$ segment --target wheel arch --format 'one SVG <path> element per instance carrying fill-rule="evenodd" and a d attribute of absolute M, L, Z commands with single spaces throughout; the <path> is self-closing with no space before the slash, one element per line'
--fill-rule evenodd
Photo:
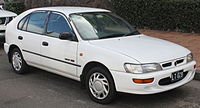
<path fill-rule="evenodd" d="M 11 54 L 12 50 L 16 48 L 20 50 L 21 51 L 19 47 L 17 45 L 13 44 L 11 45 L 10 45 L 8 53 L 8 57 L 10 64 L 11 62 Z"/>
<path fill-rule="evenodd" d="M 111 76 L 113 75 L 111 74 L 108 68 L 103 64 L 99 62 L 95 61 L 90 61 L 92 62 L 88 62 L 84 67 L 82 71 L 82 73 L 80 77 L 81 84 L 84 88 L 85 83 L 85 79 L 88 72 L 88 71 L 94 67 L 97 67 L 98 66 L 105 69 L 106 71 L 107 69 L 107 73 L 108 71 Z M 112 76 L 113 81 L 114 81 L 113 77 Z"/>

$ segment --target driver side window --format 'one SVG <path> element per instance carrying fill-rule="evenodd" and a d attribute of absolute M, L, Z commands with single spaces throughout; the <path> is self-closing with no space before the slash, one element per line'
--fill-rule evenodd
<path fill-rule="evenodd" d="M 65 18 L 61 15 L 56 13 L 51 13 L 49 17 L 49 19 L 47 25 L 47 29 L 46 34 L 51 37 L 55 37 L 58 38 L 61 32 L 62 33 L 67 32 L 71 32 L 71 29 Z"/>

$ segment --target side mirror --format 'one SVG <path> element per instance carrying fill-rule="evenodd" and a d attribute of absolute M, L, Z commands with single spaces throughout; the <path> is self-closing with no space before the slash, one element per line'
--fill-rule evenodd
<path fill-rule="evenodd" d="M 59 39 L 64 40 L 73 40 L 74 39 L 74 35 L 73 34 L 68 32 L 63 32 L 65 33 L 60 33 Z"/>

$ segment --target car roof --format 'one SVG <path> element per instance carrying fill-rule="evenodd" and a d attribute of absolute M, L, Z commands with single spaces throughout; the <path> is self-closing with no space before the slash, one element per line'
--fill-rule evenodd
<path fill-rule="evenodd" d="M 78 7 L 64 6 L 60 6 L 58 7 L 50 7 L 36 8 L 31 10 L 34 11 L 43 10 L 56 11 L 61 12 L 66 14 L 67 15 L 74 13 L 78 13 L 93 12 L 111 12 L 108 10 L 96 8 L 82 7 Z"/>

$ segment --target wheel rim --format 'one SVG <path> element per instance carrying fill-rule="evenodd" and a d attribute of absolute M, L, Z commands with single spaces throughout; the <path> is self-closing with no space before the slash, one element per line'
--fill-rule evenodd
<path fill-rule="evenodd" d="M 16 71 L 20 71 L 20 70 L 22 66 L 22 59 L 19 53 L 18 52 L 14 52 L 12 58 L 12 62 L 13 66 Z"/>
<path fill-rule="evenodd" d="M 98 72 L 95 73 L 90 76 L 89 83 L 89 87 L 90 91 L 95 98 L 99 99 L 103 99 L 107 97 L 109 93 L 109 84 L 107 78 L 102 74 Z"/>

